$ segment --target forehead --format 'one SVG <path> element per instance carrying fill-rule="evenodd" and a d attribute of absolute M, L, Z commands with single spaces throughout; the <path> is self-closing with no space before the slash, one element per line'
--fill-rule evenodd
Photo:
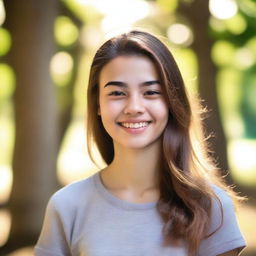
<path fill-rule="evenodd" d="M 158 74 L 156 68 L 154 64 L 148 57 L 144 56 L 118 56 L 106 64 L 102 69 L 100 73 L 99 80 L 100 84 L 101 84 L 110 80 L 116 79 L 126 82 L 143 82 L 150 79 L 158 79 Z"/>

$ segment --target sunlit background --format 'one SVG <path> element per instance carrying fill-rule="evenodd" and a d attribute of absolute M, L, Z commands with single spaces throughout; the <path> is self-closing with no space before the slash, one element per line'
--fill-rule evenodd
<path fill-rule="evenodd" d="M 86 113 L 85 90 L 90 62 L 95 51 L 102 42 L 114 35 L 134 27 L 142 28 L 161 36 L 172 50 L 178 62 L 187 86 L 193 91 L 197 90 L 198 69 L 196 55 L 190 47 L 194 39 L 194 33 L 187 19 L 176 14 L 179 4 L 179 0 L 158 0 L 154 1 L 136 0 L 64 0 L 63 2 L 76 16 L 83 23 L 79 29 L 69 16 L 57 16 L 54 26 L 55 40 L 60 50 L 53 55 L 49 65 L 50 73 L 56 87 L 59 91 L 64 90 L 71 80 L 75 62 L 74 57 L 68 50 L 73 44 L 78 42 L 84 49 L 78 68 L 78 75 L 74 82 L 75 104 L 72 115 L 72 120 L 62 142 L 57 162 L 57 176 L 59 181 L 63 186 L 92 174 L 98 170 L 90 160 L 86 148 L 86 140 L 85 121 Z M 211 33 L 216 37 L 211 54 L 212 60 L 218 68 L 217 75 L 217 89 L 224 131 L 228 141 L 227 148 L 230 169 L 236 183 L 252 187 L 256 185 L 256 74 L 255 70 L 256 62 L 256 26 L 248 28 L 251 19 L 256 24 L 256 10 L 255 1 L 245 0 L 240 1 L 230 0 L 209 0 L 209 7 L 210 15 L 209 24 Z M 15 75 L 13 69 L 4 60 L 12 45 L 12 38 L 10 32 L 2 26 L 5 20 L 5 10 L 2 0 L 0 0 L 0 125 L 0 204 L 5 205 L 8 201 L 12 185 L 12 155 L 14 144 L 14 132 L 13 103 L 12 98 L 15 88 Z M 256 225 L 255 221 L 248 223 L 248 220 L 256 220 L 256 212 L 254 207 L 246 204 L 239 213 L 239 221 L 248 243 L 248 252 L 256 249 Z M 11 218 L 7 209 L 3 207 L 0 210 L 0 246 L 4 245 L 8 238 L 11 222 Z M 11 256 L 32 255 L 31 248 L 25 248 L 15 253 Z M 63 96 L 58 104 L 65 104 L 65 96 Z M 246 41 L 246 33 L 252 33 Z M 104 165 L 99 158 L 100 167 Z M 242 38 L 240 42 L 236 41 L 238 37 Z"/>

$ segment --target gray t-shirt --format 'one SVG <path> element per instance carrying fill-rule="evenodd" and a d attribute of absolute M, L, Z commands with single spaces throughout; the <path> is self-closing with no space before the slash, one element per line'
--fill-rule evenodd
<path fill-rule="evenodd" d="M 136 256 L 169 256 L 173 255 L 178 256 L 187 256 L 187 252 L 185 243 L 176 247 L 164 246 L 162 232 L 163 222 L 156 208 L 156 202 L 144 203 L 133 203 L 118 198 L 104 187 L 99 172 L 86 179 L 73 183 L 56 192 L 51 198 L 48 204 L 41 234 L 35 248 L 35 256 Z M 231 200 L 226 192 L 215 186 L 215 191 L 221 201 L 224 212 L 224 219 L 222 227 L 210 237 L 201 242 L 198 256 L 215 256 L 219 254 L 237 248 L 245 247 L 245 241 L 239 229 Z M 219 225 L 221 221 L 221 213 L 219 205 L 216 201 L 213 201 L 213 217 L 210 232 L 216 229 Z"/>

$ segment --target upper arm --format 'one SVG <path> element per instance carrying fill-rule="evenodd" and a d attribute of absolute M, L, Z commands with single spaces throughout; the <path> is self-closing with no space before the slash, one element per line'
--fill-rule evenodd
<path fill-rule="evenodd" d="M 199 252 L 199 256 L 205 256 L 203 255 L 214 256 L 219 255 L 228 256 L 239 255 L 239 253 L 245 246 L 245 241 L 240 231 L 236 217 L 232 201 L 226 192 L 222 191 L 218 195 L 221 205 L 221 207 L 217 199 L 214 199 L 212 203 L 212 212 L 211 221 L 208 234 L 214 233 L 205 239 L 200 243 Z"/>
<path fill-rule="evenodd" d="M 57 206 L 58 203 L 53 196 L 50 200 L 47 206 L 45 215 L 42 229 L 37 243 L 35 249 L 35 255 L 38 256 L 45 255 L 54 256 L 61 255 L 66 256 L 71 255 L 70 252 L 68 240 L 67 231 L 63 221 L 65 221 L 62 216 L 60 210 Z"/>
<path fill-rule="evenodd" d="M 238 249 L 234 249 L 236 250 L 232 250 L 221 254 L 216 255 L 219 256 L 238 256 L 240 252 L 240 250 Z"/>

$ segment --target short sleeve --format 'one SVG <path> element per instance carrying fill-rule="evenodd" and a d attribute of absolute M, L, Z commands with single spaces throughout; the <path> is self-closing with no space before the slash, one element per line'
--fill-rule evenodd
<path fill-rule="evenodd" d="M 61 214 L 60 209 L 58 209 L 58 203 L 54 196 L 53 196 L 48 203 L 46 210 L 45 216 L 42 229 L 37 243 L 34 250 L 35 256 L 69 256 L 71 255 L 67 239 L 67 235 L 65 230 L 63 217 Z"/>
<path fill-rule="evenodd" d="M 198 256 L 215 256 L 222 253 L 239 248 L 240 251 L 245 247 L 246 243 L 240 231 L 235 213 L 234 207 L 231 199 L 225 191 L 219 189 L 219 193 L 217 193 L 217 197 L 218 197 L 222 206 L 223 212 L 223 222 L 221 221 L 222 219 L 221 207 L 217 199 L 213 199 L 211 223 L 208 234 L 210 234 L 216 230 L 218 230 L 207 238 L 202 241 L 199 248 L 199 252 Z"/>

